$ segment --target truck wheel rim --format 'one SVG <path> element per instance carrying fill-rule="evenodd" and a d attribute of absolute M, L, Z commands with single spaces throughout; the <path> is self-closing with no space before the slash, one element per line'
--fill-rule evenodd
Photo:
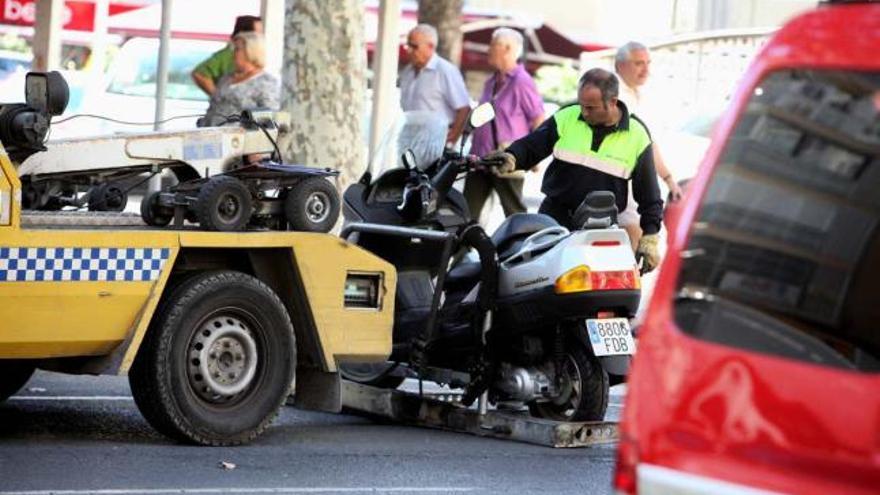
<path fill-rule="evenodd" d="M 314 223 L 320 223 L 327 219 L 329 215 L 329 206 L 330 200 L 328 194 L 321 192 L 314 192 L 308 199 L 306 203 L 306 213 L 310 221 Z"/>
<path fill-rule="evenodd" d="M 198 329 L 192 339 L 188 370 L 188 379 L 194 390 L 205 400 L 216 403 L 228 402 L 250 386 L 256 373 L 258 361 L 256 341 L 248 330 L 246 323 L 239 318 L 227 315 L 207 319 Z"/>

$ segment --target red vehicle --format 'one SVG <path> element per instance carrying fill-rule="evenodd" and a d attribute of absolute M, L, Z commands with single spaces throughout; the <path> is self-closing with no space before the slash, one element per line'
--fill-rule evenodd
<path fill-rule="evenodd" d="M 822 6 L 789 22 L 767 43 L 747 73 L 730 108 L 715 129 L 713 142 L 684 202 L 669 218 L 669 247 L 640 336 L 639 348 L 630 377 L 614 483 L 618 493 L 735 493 L 880 494 L 880 156 L 880 3 L 847 3 Z"/>

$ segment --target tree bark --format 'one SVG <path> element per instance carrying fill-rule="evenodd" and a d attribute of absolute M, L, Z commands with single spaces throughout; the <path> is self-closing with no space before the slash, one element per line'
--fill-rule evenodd
<path fill-rule="evenodd" d="M 437 53 L 459 67 L 460 65 L 463 43 L 463 33 L 461 33 L 463 0 L 418 0 L 418 22 L 432 25 L 437 29 L 439 41 L 437 48 Z"/>
<path fill-rule="evenodd" d="M 285 0 L 284 49 L 282 76 L 282 108 L 291 114 L 291 130 L 280 139 L 279 146 L 287 162 L 318 167 L 328 167 L 341 170 L 337 186 L 341 192 L 350 184 L 358 180 L 366 165 L 362 123 L 364 115 L 366 92 L 366 51 L 364 40 L 362 0 Z"/>

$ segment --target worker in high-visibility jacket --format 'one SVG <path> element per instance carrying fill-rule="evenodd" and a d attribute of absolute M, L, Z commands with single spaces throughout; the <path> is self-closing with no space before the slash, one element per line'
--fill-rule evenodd
<path fill-rule="evenodd" d="M 541 190 L 546 196 L 538 211 L 549 215 L 568 228 L 578 228 L 572 224 L 572 214 L 588 193 L 595 191 L 610 191 L 615 194 L 618 211 L 625 211 L 628 198 L 628 189 L 632 183 L 634 197 L 638 205 L 641 227 L 644 233 L 635 251 L 644 258 L 643 269 L 649 271 L 658 265 L 657 236 L 661 225 L 663 206 L 654 165 L 651 138 L 647 128 L 638 118 L 630 113 L 624 103 L 618 100 L 619 80 L 610 72 L 597 68 L 586 72 L 579 81 L 578 103 L 564 107 L 531 133 L 516 141 L 505 150 L 491 153 L 485 158 L 502 158 L 504 163 L 494 169 L 499 173 L 506 173 L 516 169 L 529 169 L 552 153 L 553 159 L 545 173 Z"/>

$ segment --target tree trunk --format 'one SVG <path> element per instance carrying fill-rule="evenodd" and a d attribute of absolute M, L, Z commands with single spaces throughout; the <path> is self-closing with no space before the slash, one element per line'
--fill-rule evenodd
<path fill-rule="evenodd" d="M 318 167 L 328 167 L 341 170 L 337 186 L 341 192 L 350 184 L 357 181 L 366 166 L 364 140 L 362 130 L 366 92 L 366 51 L 364 41 L 362 0 L 285 0 L 284 47 L 282 78 L 282 108 L 291 114 L 291 128 L 278 143 L 287 162 Z"/>
<path fill-rule="evenodd" d="M 461 32 L 463 0 L 418 0 L 418 22 L 432 25 L 437 29 L 439 41 L 437 48 L 437 53 L 459 67 L 460 65 L 463 43 L 463 33 Z"/>

